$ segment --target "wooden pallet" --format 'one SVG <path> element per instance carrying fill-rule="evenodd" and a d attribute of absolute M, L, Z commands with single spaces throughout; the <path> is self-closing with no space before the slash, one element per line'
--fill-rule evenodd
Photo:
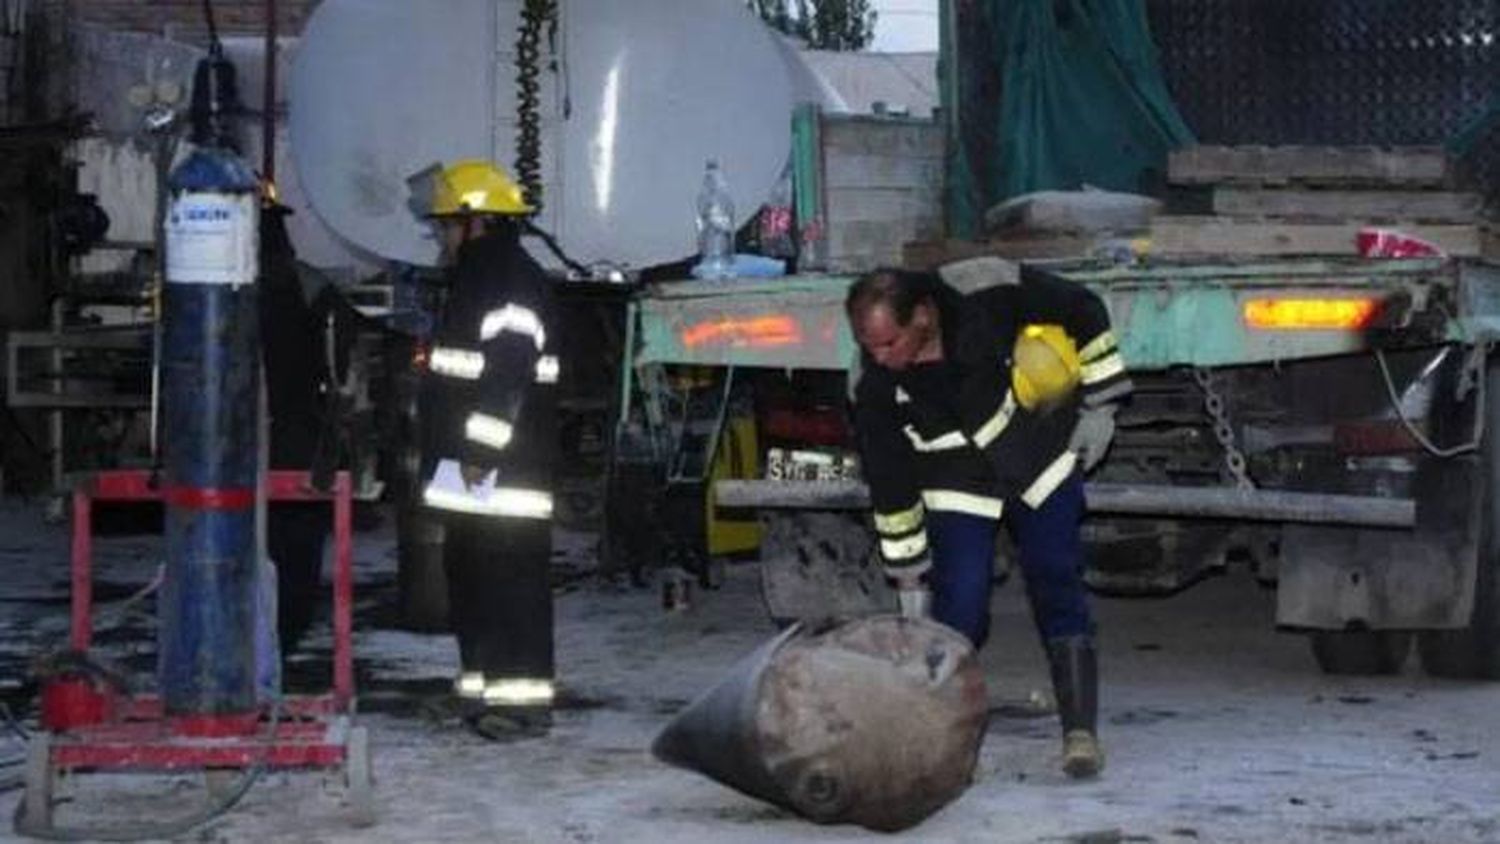
<path fill-rule="evenodd" d="M 1355 255 L 1357 231 L 1372 225 L 1364 221 L 1342 221 L 1319 223 L 1244 220 L 1219 217 L 1163 216 L 1153 222 L 1150 238 L 1152 254 L 1184 256 L 1214 255 L 1237 256 Z M 1448 254 L 1457 257 L 1481 256 L 1487 232 L 1485 226 L 1469 224 L 1404 224 L 1392 227 L 1404 233 L 1433 243 Z"/>
<path fill-rule="evenodd" d="M 1214 189 L 1212 206 L 1215 214 L 1230 217 L 1270 218 L 1301 221 L 1344 221 L 1352 219 L 1401 223 L 1422 222 L 1468 224 L 1480 222 L 1484 204 L 1483 197 L 1477 194 L 1441 191 L 1320 189 L 1219 186 Z"/>
<path fill-rule="evenodd" d="M 1369 185 L 1415 187 L 1441 187 L 1453 182 L 1452 166 L 1447 153 L 1440 147 L 1402 147 L 1398 148 L 1287 146 L 1194 146 L 1172 151 L 1169 156 L 1168 173 L 1170 183 L 1182 185 L 1251 184 L 1262 185 L 1312 184 L 1331 185 Z"/>
<path fill-rule="evenodd" d="M 1214 256 L 1242 258 L 1296 256 L 1354 256 L 1358 231 L 1370 227 L 1389 228 L 1432 243 L 1452 257 L 1500 257 L 1500 228 L 1486 221 L 1484 199 L 1476 194 L 1443 189 L 1454 182 L 1452 161 L 1441 147 L 1195 146 L 1170 153 L 1169 181 L 1187 188 L 1186 195 L 1212 200 L 1213 216 L 1157 216 L 1148 233 L 1150 255 L 1191 258 Z M 955 260 L 989 254 L 1018 261 L 1091 255 L 1103 239 L 1131 239 L 1131 235 L 1015 234 L 979 242 L 952 241 L 918 241 L 904 244 L 903 264 L 911 268 L 928 269 Z"/>
<path fill-rule="evenodd" d="M 1043 235 L 994 238 L 984 241 L 967 241 L 954 239 L 910 242 L 903 245 L 902 267 L 919 270 L 930 270 L 953 261 L 982 256 L 995 256 L 1015 261 L 1081 257 L 1089 255 L 1097 245 L 1095 238 L 1085 235 L 1048 234 Z M 1138 236 L 1146 237 L 1144 231 Z"/>

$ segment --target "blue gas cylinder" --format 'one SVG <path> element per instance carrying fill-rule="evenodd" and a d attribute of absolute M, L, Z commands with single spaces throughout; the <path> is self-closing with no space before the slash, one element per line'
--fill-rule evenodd
<path fill-rule="evenodd" d="M 259 272 L 259 182 L 246 162 L 229 148 L 211 144 L 194 150 L 169 176 L 170 202 L 165 223 L 166 280 L 162 296 L 161 386 L 163 494 L 166 505 L 166 569 L 159 606 L 159 679 L 165 709 L 172 714 L 213 715 L 247 712 L 255 708 L 257 557 L 255 506 L 258 462 L 259 339 L 255 281 Z"/>

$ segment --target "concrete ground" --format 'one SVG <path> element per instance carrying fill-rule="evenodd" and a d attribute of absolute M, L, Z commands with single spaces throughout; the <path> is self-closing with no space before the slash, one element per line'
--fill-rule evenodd
<path fill-rule="evenodd" d="M 1402 676 L 1373 680 L 1320 676 L 1302 638 L 1272 630 L 1272 595 L 1242 572 L 1231 572 L 1167 599 L 1098 599 L 1104 681 L 1101 727 L 1110 762 L 1100 781 L 1069 783 L 1057 769 L 1058 743 L 1053 719 L 992 714 L 972 787 L 946 809 L 895 839 L 930 842 L 1500 842 L 1500 686 L 1432 680 L 1411 663 Z M 651 758 L 645 748 L 671 715 L 719 678 L 725 668 L 774 632 L 763 612 L 754 565 L 731 564 L 722 590 L 697 594 L 689 611 L 666 613 L 655 591 L 609 587 L 592 578 L 592 537 L 559 532 L 558 654 L 567 696 L 549 737 L 504 744 L 482 742 L 423 705 L 441 694 L 456 665 L 451 637 L 405 633 L 392 627 L 396 557 L 388 529 L 359 536 L 357 633 L 362 721 L 372 730 L 379 822 L 368 830 L 349 827 L 337 774 L 270 773 L 231 811 L 180 841 L 421 842 L 850 841 L 876 837 L 856 827 L 820 827 Z M 0 695 L 24 721 L 34 714 L 25 668 L 33 653 L 64 641 L 67 614 L 64 528 L 41 523 L 40 507 L 9 502 L 0 507 L 0 560 L 8 570 L 0 601 Z M 183 816 L 203 799 L 199 777 L 75 776 L 62 785 L 57 824 L 96 826 Z M 1011 699 L 1046 686 L 1045 669 L 1017 582 L 995 591 L 996 632 L 982 659 L 995 697 Z M 160 553 L 155 537 L 101 539 L 99 574 L 106 600 L 125 598 L 149 581 Z M 105 612 L 100 621 L 105 653 L 150 680 L 149 613 Z M 291 680 L 315 686 L 326 669 L 327 628 L 314 635 Z M 0 811 L 10 812 L 21 792 L 0 793 Z"/>

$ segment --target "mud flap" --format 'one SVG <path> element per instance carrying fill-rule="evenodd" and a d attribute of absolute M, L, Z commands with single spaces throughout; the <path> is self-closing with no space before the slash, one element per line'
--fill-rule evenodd
<path fill-rule="evenodd" d="M 1277 599 L 1278 626 L 1327 630 L 1456 628 L 1466 624 L 1474 604 L 1475 569 L 1482 524 L 1475 461 L 1466 457 L 1443 460 L 1424 460 L 1417 470 L 1412 497 L 1417 501 L 1417 524 L 1413 530 L 1302 525 L 1289 525 L 1284 529 Z"/>
<path fill-rule="evenodd" d="M 707 692 L 673 720 L 656 739 L 651 750 L 661 761 L 705 774 L 716 781 L 820 823 L 852 823 L 880 832 L 912 827 L 957 797 L 969 786 L 988 714 L 982 673 L 972 647 L 959 633 L 932 621 L 876 616 L 822 627 L 798 622 L 739 662 L 721 684 Z"/>

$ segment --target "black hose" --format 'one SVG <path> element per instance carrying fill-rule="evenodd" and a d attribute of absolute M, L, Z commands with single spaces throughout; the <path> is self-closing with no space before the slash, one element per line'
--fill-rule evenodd
<path fill-rule="evenodd" d="M 24 800 L 18 801 L 13 820 L 14 829 L 23 835 L 50 841 L 77 842 L 89 841 L 130 842 L 176 838 L 218 818 L 232 809 L 265 773 L 270 752 L 282 714 L 282 698 L 279 693 L 274 701 L 264 750 L 253 766 L 246 771 L 233 790 L 214 803 L 195 813 L 180 819 L 158 823 L 135 824 L 93 828 L 87 827 L 59 827 L 33 828 L 23 822 Z"/>
<path fill-rule="evenodd" d="M 21 740 L 26 741 L 30 739 L 30 734 L 15 717 L 8 705 L 0 701 L 0 718 L 4 721 L 5 729 Z"/>
<path fill-rule="evenodd" d="M 517 119 L 519 127 L 516 148 L 515 170 L 517 179 L 522 186 L 527 204 L 537 213 L 542 209 L 543 191 L 540 175 L 540 150 L 539 85 L 537 79 L 539 71 L 541 29 L 544 24 L 555 24 L 557 8 L 554 0 L 526 0 L 521 11 L 522 21 L 516 47 Z"/>
<path fill-rule="evenodd" d="M 525 234 L 538 237 L 558 259 L 581 278 L 588 278 L 591 274 L 588 268 L 565 253 L 552 235 L 539 227 L 529 219 L 522 221 L 522 229 Z"/>
<path fill-rule="evenodd" d="M 222 45 L 219 39 L 211 0 L 203 0 L 204 16 L 208 31 L 210 55 L 218 58 L 222 53 Z"/>

